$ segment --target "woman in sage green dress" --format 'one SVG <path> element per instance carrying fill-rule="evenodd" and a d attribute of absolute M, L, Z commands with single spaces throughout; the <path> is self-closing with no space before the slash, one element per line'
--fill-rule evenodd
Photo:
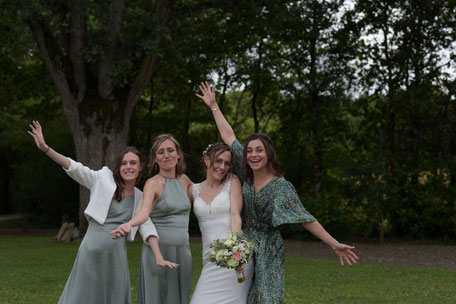
<path fill-rule="evenodd" d="M 37 147 L 46 155 L 64 168 L 68 175 L 91 191 L 89 204 L 84 212 L 88 219 L 89 223 L 87 231 L 79 248 L 73 268 L 58 303 L 65 304 L 79 303 L 122 304 L 131 303 L 130 294 L 130 280 L 126 246 L 126 240 L 113 240 L 109 232 L 120 224 L 127 222 L 139 208 L 142 200 L 142 192 L 135 188 L 135 184 L 140 180 L 143 165 L 141 153 L 135 147 L 127 147 L 118 154 L 113 171 L 106 167 L 96 171 L 90 169 L 82 164 L 62 155 L 51 148 L 45 142 L 41 126 L 38 121 L 33 121 L 30 125 L 31 131 L 27 132 L 34 138 Z M 156 232 L 152 222 L 148 221 L 142 228 L 143 232 L 156 236 Z M 128 239 L 133 240 L 136 230 L 133 230 Z"/>
<path fill-rule="evenodd" d="M 244 148 L 237 140 L 233 130 L 221 112 L 216 102 L 215 89 L 207 83 L 202 83 L 199 87 L 203 95 L 195 94 L 209 106 L 212 112 L 218 129 L 224 142 L 231 147 L 235 160 L 235 172 L 241 180 L 244 205 L 242 212 L 243 229 L 247 234 L 249 238 L 258 242 L 255 252 L 255 270 L 252 285 L 248 298 L 248 304 L 284 303 L 284 251 L 282 238 L 278 229 L 280 225 L 290 223 L 298 223 L 330 246 L 338 256 L 342 265 L 346 262 L 350 265 L 358 260 L 356 254 L 351 251 L 354 247 L 339 243 L 323 228 L 313 216 L 304 209 L 292 184 L 287 181 L 282 177 L 274 150 L 270 138 L 265 134 L 252 134 L 246 141 Z"/>
<path fill-rule="evenodd" d="M 191 289 L 192 259 L 189 244 L 188 225 L 191 206 L 187 194 L 187 189 L 192 183 L 184 173 L 185 169 L 184 157 L 179 145 L 175 138 L 169 134 L 163 134 L 155 138 L 151 148 L 149 168 L 151 177 L 147 181 L 143 189 L 144 193 L 142 207 L 132 219 L 111 232 L 116 239 L 117 232 L 122 236 L 127 234 L 133 226 L 140 225 L 150 217 L 154 221 L 159 237 L 159 242 L 149 242 L 150 246 L 143 244 L 141 259 L 140 275 L 138 291 L 138 304 L 188 304 Z M 147 242 L 147 234 L 142 234 Z M 163 261 L 166 259 L 174 262 Z"/>

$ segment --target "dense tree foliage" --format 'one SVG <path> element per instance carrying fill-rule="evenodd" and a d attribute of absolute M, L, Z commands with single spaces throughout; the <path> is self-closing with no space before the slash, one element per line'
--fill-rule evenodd
<path fill-rule="evenodd" d="M 366 1 L 317 0 L 309 1 L 132 1 L 42 1 L 1 2 L 1 79 L 0 147 L 3 160 L 1 213 L 20 212 L 43 214 L 46 222 L 56 224 L 64 212 L 74 218 L 78 215 L 77 190 L 72 183 L 60 177 L 64 174 L 35 151 L 24 130 L 31 119 L 42 119 L 50 143 L 59 150 L 95 168 L 108 163 L 120 146 L 127 144 L 138 146 L 146 155 L 153 137 L 161 133 L 172 133 L 179 139 L 187 155 L 189 176 L 196 182 L 202 179 L 200 156 L 206 145 L 219 139 L 210 111 L 194 96 L 199 82 L 207 79 L 217 86 L 219 103 L 241 142 L 252 132 L 267 132 L 273 139 L 286 178 L 293 182 L 305 206 L 335 235 L 374 237 L 455 239 L 456 235 L 456 89 L 455 43 L 456 3 L 452 1 Z M 282 233 L 295 236 L 295 227 L 287 227 Z M 82 197 L 81 210 L 87 199 Z"/>

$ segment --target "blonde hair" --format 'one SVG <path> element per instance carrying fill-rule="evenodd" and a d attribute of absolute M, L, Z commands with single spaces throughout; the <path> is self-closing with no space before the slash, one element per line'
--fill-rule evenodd
<path fill-rule="evenodd" d="M 177 140 L 170 134 L 161 134 L 156 137 L 153 141 L 152 146 L 150 150 L 149 157 L 149 162 L 148 166 L 149 170 L 149 176 L 152 177 L 158 174 L 160 170 L 159 166 L 155 161 L 156 151 L 157 153 L 158 148 L 165 140 L 169 140 L 174 143 L 178 154 L 178 162 L 176 166 L 176 178 L 185 173 L 186 166 L 183 153 Z"/>

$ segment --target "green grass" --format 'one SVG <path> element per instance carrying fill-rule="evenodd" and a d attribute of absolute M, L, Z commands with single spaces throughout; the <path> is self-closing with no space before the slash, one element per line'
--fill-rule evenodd
<path fill-rule="evenodd" d="M 326 261 L 290 257 L 286 258 L 286 276 L 285 303 L 409 303 L 456 303 L 456 271 L 446 270 L 403 267 L 392 267 L 362 264 L 351 267 L 340 267 L 337 261 Z M 73 264 L 80 242 L 57 243 L 50 237 L 28 237 L 0 236 L 0 304 L 41 303 L 45 304 L 57 302 L 63 289 Z M 137 241 L 128 245 L 129 261 L 132 284 L 132 303 L 137 303 L 137 280 L 141 243 Z M 192 286 L 195 286 L 201 270 L 201 245 L 191 244 L 194 264 Z"/>

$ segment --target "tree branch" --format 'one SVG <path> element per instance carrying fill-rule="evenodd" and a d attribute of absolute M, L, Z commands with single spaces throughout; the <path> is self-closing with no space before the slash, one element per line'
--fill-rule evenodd
<path fill-rule="evenodd" d="M 30 16 L 27 20 L 27 22 L 40 50 L 43 61 L 47 68 L 51 76 L 62 99 L 64 110 L 74 135 L 79 128 L 76 120 L 68 119 L 78 112 L 76 104 L 65 74 L 60 63 L 56 60 L 59 56 L 56 51 L 49 46 L 51 44 L 47 39 L 51 39 L 51 35 L 46 33 L 43 23 L 34 16 Z"/>
<path fill-rule="evenodd" d="M 101 58 L 98 76 L 98 90 L 99 96 L 103 99 L 108 99 L 113 92 L 114 86 L 108 82 L 108 74 L 112 71 L 114 59 L 114 53 L 112 52 L 121 24 L 123 12 L 125 8 L 125 0 L 112 0 L 110 7 L 110 14 L 108 23 L 106 29 L 106 41 L 102 59 Z"/>
<path fill-rule="evenodd" d="M 78 104 L 83 100 L 86 93 L 87 86 L 86 79 L 85 62 L 83 56 L 83 51 L 85 42 L 86 32 L 86 19 L 85 14 L 82 8 L 84 5 L 84 0 L 80 1 L 74 1 L 72 16 L 72 27 L 71 36 L 70 55 L 74 70 L 74 79 L 78 90 L 77 97 Z"/>
<path fill-rule="evenodd" d="M 125 117 L 131 117 L 127 115 L 130 115 L 139 98 L 144 91 L 154 72 L 159 60 L 158 51 L 160 47 L 162 38 L 162 27 L 167 24 L 168 20 L 173 8 L 174 0 L 158 0 L 156 6 L 154 14 L 158 24 L 158 31 L 156 39 L 156 45 L 157 53 L 149 55 L 144 59 L 134 82 L 132 85 L 128 95 L 127 103 L 125 109 Z"/>

